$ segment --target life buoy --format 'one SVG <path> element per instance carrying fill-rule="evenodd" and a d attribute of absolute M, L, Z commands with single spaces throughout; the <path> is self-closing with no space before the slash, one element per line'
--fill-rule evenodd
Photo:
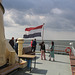
<path fill-rule="evenodd" d="M 70 47 L 66 47 L 65 52 L 71 54 L 71 48 Z M 70 49 L 70 51 L 66 51 L 69 49 Z"/>

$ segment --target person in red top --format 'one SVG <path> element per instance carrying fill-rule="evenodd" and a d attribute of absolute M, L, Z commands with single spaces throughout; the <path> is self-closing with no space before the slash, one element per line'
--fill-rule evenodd
<path fill-rule="evenodd" d="M 31 41 L 31 51 L 33 48 L 32 43 L 33 45 L 33 38 Z"/>

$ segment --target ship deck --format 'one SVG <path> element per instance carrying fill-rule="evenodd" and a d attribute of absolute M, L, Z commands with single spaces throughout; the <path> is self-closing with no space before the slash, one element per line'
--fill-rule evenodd
<path fill-rule="evenodd" d="M 16 71 L 9 75 L 72 75 L 71 68 L 69 55 L 67 55 L 55 54 L 55 61 L 49 61 L 49 53 L 46 53 L 46 60 L 41 60 L 40 56 L 42 55 L 40 53 L 36 53 L 36 58 L 37 56 L 36 61 L 36 68 L 33 68 L 31 72 L 29 71 L 25 68 L 26 69 L 21 69 L 18 71 Z M 32 68 L 34 66 L 33 62 L 32 64 Z"/>

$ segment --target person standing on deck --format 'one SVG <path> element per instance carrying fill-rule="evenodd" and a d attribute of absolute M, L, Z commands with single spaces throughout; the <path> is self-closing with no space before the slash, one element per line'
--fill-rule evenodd
<path fill-rule="evenodd" d="M 33 48 L 32 43 L 33 45 L 33 38 L 31 41 L 31 52 Z"/>
<path fill-rule="evenodd" d="M 52 40 L 51 45 L 51 49 L 49 61 L 51 61 L 51 56 L 53 59 L 53 61 L 55 61 L 54 56 L 54 42 Z"/>
<path fill-rule="evenodd" d="M 14 37 L 12 37 L 12 38 L 9 42 L 9 43 L 12 47 L 13 49 L 14 47 Z"/>
<path fill-rule="evenodd" d="M 33 52 L 35 52 L 37 43 L 36 40 L 37 39 L 34 39 L 32 44 L 33 50 Z"/>
<path fill-rule="evenodd" d="M 40 44 L 41 48 L 41 60 L 43 60 L 43 56 L 44 56 L 44 60 L 46 60 L 45 53 L 45 46 L 44 41 Z"/>

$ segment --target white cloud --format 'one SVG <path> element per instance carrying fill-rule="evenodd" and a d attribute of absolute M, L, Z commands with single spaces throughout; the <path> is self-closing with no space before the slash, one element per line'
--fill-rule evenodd
<path fill-rule="evenodd" d="M 16 14 L 13 12 L 17 10 L 12 9 L 10 10 L 6 10 L 6 11 L 4 15 L 4 21 L 7 25 L 5 26 L 9 25 L 7 26 L 18 26 L 18 24 L 15 24 L 15 22 L 13 18 L 12 19 L 13 15 L 16 19 Z"/>
<path fill-rule="evenodd" d="M 41 20 L 45 18 L 45 16 L 39 16 L 39 17 Z"/>
<path fill-rule="evenodd" d="M 27 14 L 28 15 L 24 16 L 24 18 L 34 20 L 36 19 L 36 16 L 35 15 L 31 15 Z"/>
<path fill-rule="evenodd" d="M 31 17 L 27 14 L 24 18 L 30 19 L 29 18 Z"/>
<path fill-rule="evenodd" d="M 62 14 L 64 12 L 62 10 L 58 8 L 55 8 L 51 10 L 51 13 L 56 14 Z"/>

